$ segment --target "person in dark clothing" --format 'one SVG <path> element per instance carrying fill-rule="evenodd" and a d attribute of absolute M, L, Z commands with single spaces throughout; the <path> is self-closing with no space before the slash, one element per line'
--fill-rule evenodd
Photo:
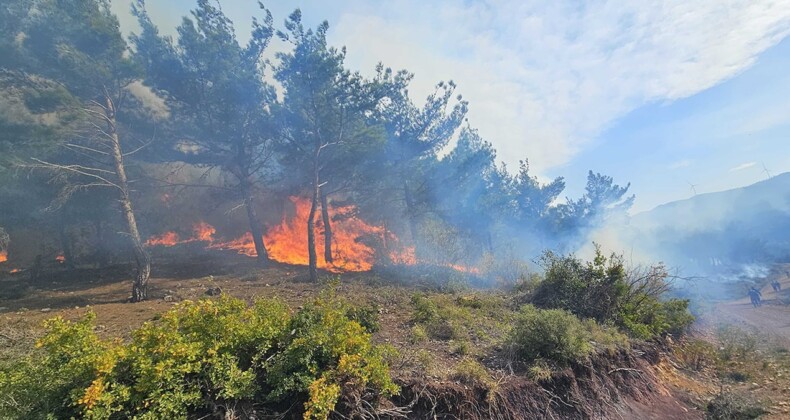
<path fill-rule="evenodd" d="M 761 293 L 755 287 L 751 287 L 748 293 L 752 303 L 755 308 L 761 305 Z"/>
<path fill-rule="evenodd" d="M 779 292 L 781 289 L 781 284 L 775 279 L 774 278 L 771 282 L 771 285 L 773 289 L 775 292 Z"/>

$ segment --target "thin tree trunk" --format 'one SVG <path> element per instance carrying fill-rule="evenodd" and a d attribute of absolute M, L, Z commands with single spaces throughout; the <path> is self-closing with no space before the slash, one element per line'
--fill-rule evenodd
<path fill-rule="evenodd" d="M 96 233 L 96 251 L 95 255 L 96 261 L 98 268 L 104 268 L 109 262 L 108 257 L 109 257 L 105 243 L 105 238 L 103 224 L 102 220 L 98 218 L 94 220 L 94 224 Z"/>
<path fill-rule="evenodd" d="M 324 229 L 324 256 L 326 264 L 333 264 L 332 247 L 332 240 L 333 238 L 327 197 L 325 193 L 321 193 L 320 196 L 321 200 L 322 218 Z"/>
<path fill-rule="evenodd" d="M 147 300 L 147 286 L 151 271 L 151 258 L 143 246 L 132 205 L 119 137 L 117 133 L 115 109 L 110 97 L 105 95 L 106 107 L 105 111 L 108 124 L 108 133 L 111 138 L 113 159 L 120 189 L 120 202 L 128 227 L 128 233 L 132 241 L 132 245 L 136 263 L 136 275 L 133 283 L 131 301 L 138 302 Z"/>
<path fill-rule="evenodd" d="M 315 218 L 318 202 L 319 188 L 316 183 L 312 196 L 311 205 L 307 223 L 308 244 L 309 266 L 309 274 L 311 282 L 317 282 L 317 256 L 315 238 Z"/>
<path fill-rule="evenodd" d="M 309 267 L 309 276 L 311 282 L 317 282 L 318 278 L 317 273 L 317 258 L 315 238 L 315 220 L 320 192 L 320 179 L 319 174 L 318 159 L 321 148 L 316 145 L 313 161 L 313 188 L 311 200 L 311 206 L 307 222 L 308 247 Z"/>
<path fill-rule="evenodd" d="M 417 257 L 418 253 L 419 238 L 418 223 L 414 199 L 408 184 L 404 184 L 404 195 L 407 215 L 409 222 L 409 226 L 413 244 L 415 258 Z"/>
<path fill-rule="evenodd" d="M 73 269 L 74 267 L 73 251 L 72 250 L 71 243 L 66 227 L 67 218 L 64 210 L 60 213 L 59 233 L 59 237 L 65 261 L 64 262 L 68 269 Z"/>
<path fill-rule="evenodd" d="M 246 179 L 242 179 L 242 190 L 244 197 L 244 202 L 248 218 L 250 228 L 250 232 L 252 236 L 256 252 L 258 262 L 265 265 L 269 262 L 269 256 L 263 240 L 263 233 L 257 215 L 253 198 L 251 193 L 251 189 Z"/>

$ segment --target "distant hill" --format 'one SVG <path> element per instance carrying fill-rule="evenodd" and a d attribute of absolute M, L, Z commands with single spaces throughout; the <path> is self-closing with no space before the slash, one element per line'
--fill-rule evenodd
<path fill-rule="evenodd" d="M 790 173 L 785 173 L 745 187 L 720 192 L 703 194 L 688 199 L 668 203 L 632 217 L 622 236 L 636 251 L 652 259 L 658 259 L 685 270 L 687 274 L 720 273 L 727 271 L 745 271 L 764 272 L 774 263 L 790 262 Z"/>
<path fill-rule="evenodd" d="M 631 220 L 634 225 L 645 228 L 658 227 L 669 224 L 675 227 L 691 229 L 705 227 L 711 227 L 734 221 L 748 221 L 768 210 L 783 212 L 790 212 L 790 171 L 745 187 L 712 193 L 700 194 L 688 199 L 671 202 L 659 206 L 651 210 L 637 214 Z"/>

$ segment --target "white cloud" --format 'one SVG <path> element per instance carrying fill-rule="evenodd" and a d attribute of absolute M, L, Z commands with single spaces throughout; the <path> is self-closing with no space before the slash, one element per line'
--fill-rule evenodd
<path fill-rule="evenodd" d="M 739 171 L 750 168 L 756 165 L 758 163 L 756 162 L 747 162 L 736 166 L 730 169 L 729 172 L 734 172 Z"/>
<path fill-rule="evenodd" d="M 668 169 L 673 170 L 684 168 L 691 166 L 693 163 L 691 160 L 687 159 L 682 159 L 684 160 L 675 161 L 668 165 Z"/>
<path fill-rule="evenodd" d="M 500 158 L 512 165 L 527 156 L 537 173 L 565 164 L 593 138 L 618 118 L 645 103 L 675 100 L 695 94 L 747 69 L 761 52 L 777 43 L 790 32 L 790 0 L 720 0 L 645 2 L 617 2 L 600 0 L 582 3 L 569 0 L 550 2 L 510 0 L 491 0 L 487 2 L 429 2 L 413 0 L 381 3 L 352 2 L 332 25 L 330 33 L 332 44 L 348 46 L 348 63 L 364 72 L 371 70 L 377 61 L 396 68 L 406 68 L 416 74 L 412 90 L 416 99 L 425 97 L 435 82 L 453 78 L 470 104 L 470 120 L 498 150 Z"/>

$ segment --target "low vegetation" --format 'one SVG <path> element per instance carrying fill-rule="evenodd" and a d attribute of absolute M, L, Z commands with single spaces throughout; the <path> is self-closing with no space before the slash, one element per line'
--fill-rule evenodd
<path fill-rule="evenodd" d="M 558 256 L 550 252 L 544 255 L 543 263 L 546 268 L 545 278 L 537 284 L 531 302 L 542 308 L 566 310 L 582 318 L 593 319 L 600 323 L 611 323 L 628 332 L 631 336 L 642 339 L 648 339 L 667 334 L 682 335 L 695 318 L 688 311 L 689 300 L 666 298 L 670 289 L 669 274 L 663 265 L 628 270 L 621 256 L 613 254 L 607 258 L 598 246 L 593 261 L 586 262 L 574 256 Z"/>
<path fill-rule="evenodd" d="M 370 336 L 363 326 L 347 317 L 347 307 L 329 291 L 293 314 L 284 303 L 273 299 L 259 300 L 249 307 L 242 301 L 224 296 L 217 300 L 187 301 L 135 331 L 129 343 L 102 340 L 93 332 L 94 316 L 90 314 L 76 323 L 54 318 L 46 322 L 46 334 L 36 343 L 40 351 L 0 373 L 0 418 L 138 418 L 142 419 L 181 418 L 203 415 L 223 415 L 230 419 L 237 413 L 287 411 L 295 401 L 302 401 L 291 409 L 303 409 L 304 418 L 325 418 L 334 410 L 352 412 L 375 406 L 378 396 L 390 396 L 399 390 L 390 378 L 387 360 L 391 349 L 371 344 Z"/>
<path fill-rule="evenodd" d="M 9 418 L 186 418 L 196 416 L 249 417 L 252 413 L 272 415 L 284 413 L 322 419 L 335 413 L 346 416 L 375 414 L 383 398 L 395 395 L 399 390 L 390 374 L 390 364 L 408 370 L 398 374 L 452 380 L 475 389 L 491 390 L 507 371 L 536 382 L 550 383 L 558 371 L 570 366 L 586 366 L 597 360 L 628 351 L 633 340 L 653 339 L 673 331 L 683 332 L 691 318 L 682 300 L 664 300 L 661 293 L 636 292 L 619 259 L 600 257 L 587 264 L 570 257 L 553 260 L 545 278 L 533 275 L 506 291 L 476 291 L 467 286 L 452 290 L 427 288 L 415 293 L 400 287 L 383 286 L 376 299 L 357 299 L 354 305 L 336 295 L 340 279 L 334 278 L 315 298 L 294 311 L 278 299 L 259 299 L 251 305 L 223 294 L 214 299 L 183 302 L 134 331 L 127 341 L 100 338 L 94 330 L 94 316 L 90 313 L 78 321 L 50 318 L 33 354 L 9 362 L 0 377 L 0 417 Z M 381 331 L 391 338 L 380 318 L 381 305 L 405 309 L 402 341 L 395 337 L 399 349 L 373 344 L 371 335 Z M 748 340 L 730 331 L 720 353 L 741 356 L 748 350 Z M 700 368 L 707 363 L 700 349 L 686 346 L 688 364 Z M 593 308 L 592 296 L 610 293 L 620 297 L 602 301 L 608 308 Z M 639 319 L 644 331 L 636 330 L 623 319 Z M 638 305 L 626 297 L 640 294 L 643 298 Z M 573 299 L 580 299 L 579 309 L 572 306 Z"/>
<path fill-rule="evenodd" d="M 593 320 L 582 321 L 571 313 L 561 309 L 539 309 L 531 305 L 524 305 L 516 317 L 515 323 L 509 337 L 509 342 L 519 360 L 530 363 L 541 360 L 548 360 L 554 363 L 564 365 L 582 360 L 595 351 L 597 343 L 601 343 L 606 347 L 627 346 L 627 338 L 612 328 L 601 327 Z"/>

